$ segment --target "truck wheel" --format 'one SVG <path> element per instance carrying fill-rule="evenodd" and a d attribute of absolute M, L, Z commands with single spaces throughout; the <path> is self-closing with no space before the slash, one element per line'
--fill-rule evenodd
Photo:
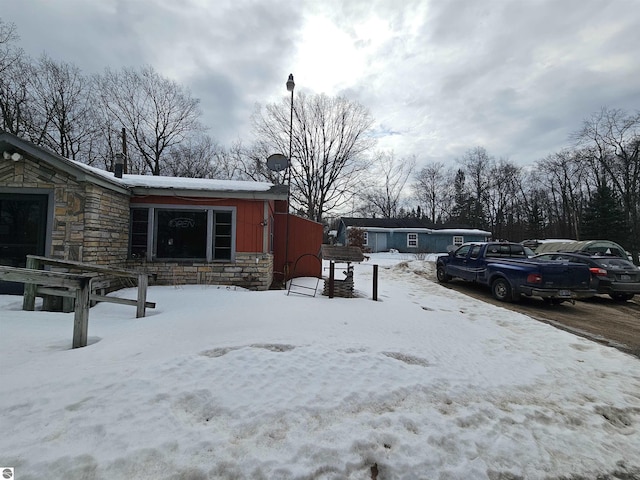
<path fill-rule="evenodd" d="M 634 296 L 634 294 L 616 293 L 612 294 L 610 294 L 610 296 L 613 300 L 618 301 L 626 301 L 631 300 Z"/>
<path fill-rule="evenodd" d="M 509 283 L 505 278 L 499 278 L 494 280 L 491 287 L 494 298 L 500 301 L 508 302 L 511 301 L 511 287 Z"/>
<path fill-rule="evenodd" d="M 440 283 L 445 283 L 450 282 L 451 278 L 450 276 L 446 274 L 445 267 L 442 265 L 438 265 L 436 270 L 437 278 Z"/>

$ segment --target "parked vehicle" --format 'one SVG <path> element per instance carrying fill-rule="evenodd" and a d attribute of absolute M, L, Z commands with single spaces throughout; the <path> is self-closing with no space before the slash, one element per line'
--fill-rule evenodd
<path fill-rule="evenodd" d="M 632 259 L 629 252 L 625 251 L 623 247 L 614 242 L 606 240 L 590 240 L 580 241 L 558 240 L 547 240 L 538 242 L 536 246 L 528 245 L 538 254 L 556 252 L 578 252 L 589 253 L 593 255 L 612 255 L 627 259 L 631 261 Z"/>
<path fill-rule="evenodd" d="M 535 256 L 534 259 L 546 261 L 567 261 L 581 263 L 588 265 L 591 275 L 591 287 L 599 293 L 607 294 L 615 300 L 624 301 L 632 299 L 635 294 L 640 294 L 640 269 L 628 260 L 616 256 L 602 255 L 595 255 L 588 253 L 564 252 L 546 253 Z"/>
<path fill-rule="evenodd" d="M 489 286 L 494 297 L 500 301 L 513 301 L 519 299 L 521 295 L 540 297 L 552 303 L 557 303 L 595 295 L 595 291 L 590 288 L 591 273 L 585 264 L 568 262 L 553 262 L 528 258 L 525 247 L 517 243 L 501 242 L 468 243 L 437 259 L 436 268 L 438 281 L 444 283 L 456 278 Z"/>

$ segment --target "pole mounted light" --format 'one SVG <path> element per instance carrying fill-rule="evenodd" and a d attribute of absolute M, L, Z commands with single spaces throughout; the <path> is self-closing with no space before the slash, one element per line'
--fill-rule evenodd
<path fill-rule="evenodd" d="M 290 124 L 289 141 L 289 160 L 288 169 L 289 167 L 288 178 L 289 188 L 290 190 L 291 178 L 291 173 L 292 151 L 292 131 L 293 111 L 294 91 L 295 85 L 294 81 L 293 74 L 290 74 L 286 83 L 287 91 L 291 92 Z"/>
<path fill-rule="evenodd" d="M 295 86 L 293 74 L 289 74 L 286 84 L 287 91 L 291 92 L 290 115 L 289 147 L 288 172 L 288 185 L 287 208 L 286 233 L 285 244 L 284 273 L 285 286 L 289 276 L 288 250 L 289 240 L 289 218 L 290 206 L 291 184 L 291 174 L 292 152 L 292 131 L 293 113 L 294 91 Z"/>

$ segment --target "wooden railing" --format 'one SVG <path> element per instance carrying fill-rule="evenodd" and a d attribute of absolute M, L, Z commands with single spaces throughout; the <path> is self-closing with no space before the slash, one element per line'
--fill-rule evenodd
<path fill-rule="evenodd" d="M 135 306 L 137 307 L 136 318 L 145 317 L 145 308 L 155 308 L 155 303 L 146 301 L 149 274 L 101 265 L 96 265 L 32 255 L 27 255 L 26 268 L 0 266 L 0 281 L 8 281 L 24 283 L 23 310 L 31 311 L 35 310 L 35 298 L 39 296 L 46 298 L 50 296 L 74 299 L 74 327 L 72 347 L 75 348 L 87 346 L 88 319 L 91 302 L 100 301 Z M 137 300 L 101 295 L 94 292 L 95 287 L 108 278 L 137 278 Z M 66 270 L 66 272 L 42 270 L 43 266 L 48 266 Z M 69 270 L 73 270 L 78 273 L 70 273 Z"/>
<path fill-rule="evenodd" d="M 71 291 L 75 301 L 75 310 L 72 348 L 84 347 L 87 343 L 88 321 L 90 302 L 91 281 L 94 277 L 94 275 L 53 272 L 34 269 L 0 266 L 0 280 L 25 283 L 25 289 L 29 285 L 39 285 L 51 287 L 63 288 L 67 291 Z"/>
<path fill-rule="evenodd" d="M 85 274 L 92 274 L 97 280 L 109 277 L 137 279 L 137 300 L 106 296 L 95 293 L 90 293 L 90 300 L 137 306 L 136 318 L 145 317 L 145 308 L 155 308 L 155 303 L 146 301 L 149 274 L 103 265 L 98 265 L 33 255 L 27 255 L 26 265 L 27 269 L 38 270 L 45 265 L 53 267 L 76 271 Z M 74 294 L 63 291 L 58 291 L 40 287 L 36 284 L 25 284 L 23 306 L 23 310 L 35 310 L 35 299 L 37 295 L 72 296 Z"/>

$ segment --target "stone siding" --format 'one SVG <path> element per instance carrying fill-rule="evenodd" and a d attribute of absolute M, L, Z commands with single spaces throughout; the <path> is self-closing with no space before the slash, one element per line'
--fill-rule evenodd
<path fill-rule="evenodd" d="M 110 191 L 95 185 L 88 185 L 86 190 L 87 194 L 85 202 L 84 258 L 85 262 L 100 264 L 107 263 L 112 265 L 117 264 L 123 264 L 128 255 L 129 239 L 129 197 L 115 192 Z"/>
<path fill-rule="evenodd" d="M 53 192 L 54 204 L 54 217 L 51 227 L 51 243 L 48 250 L 50 256 L 54 258 L 91 263 L 118 265 L 123 263 L 127 256 L 129 222 L 129 199 L 127 195 L 111 191 L 90 183 L 79 182 L 69 175 L 37 160 L 30 158 L 20 162 L 0 162 L 0 187 L 32 189 Z"/>
<path fill-rule="evenodd" d="M 190 284 L 207 285 L 239 286 L 253 290 L 266 290 L 270 287 L 273 277 L 273 258 L 272 254 L 237 252 L 235 262 L 197 262 L 171 261 L 163 262 L 159 261 L 149 262 L 134 260 L 128 260 L 127 268 L 142 270 L 155 275 L 153 284 L 160 285 L 186 285 Z"/>

